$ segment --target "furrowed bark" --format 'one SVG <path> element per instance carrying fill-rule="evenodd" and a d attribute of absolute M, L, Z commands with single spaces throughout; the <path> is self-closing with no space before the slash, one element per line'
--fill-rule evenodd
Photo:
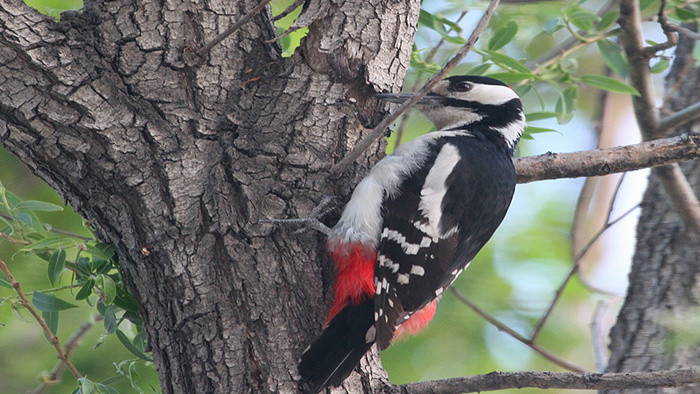
<path fill-rule="evenodd" d="M 362 124 L 370 126 L 380 117 L 369 91 L 398 91 L 408 65 L 420 2 L 391 0 L 311 2 L 305 18 L 310 30 L 302 50 L 290 58 L 281 58 L 267 9 L 210 50 L 203 62 L 194 65 L 186 58 L 257 5 L 259 0 L 186 2 L 113 1 L 88 2 L 82 12 L 65 14 L 57 24 L 16 0 L 0 3 L 0 141 L 60 193 L 85 217 L 93 221 L 99 237 L 115 246 L 119 260 L 137 297 L 164 392 L 295 391 L 297 357 L 318 330 L 329 300 L 332 273 L 323 249 L 324 239 L 312 232 L 294 235 L 268 225 L 254 224 L 260 219 L 305 216 L 325 194 L 345 196 L 381 153 L 381 146 L 365 155 L 348 178 L 331 181 L 326 172 L 362 135 Z M 347 381 L 348 390 L 365 390 L 383 385 L 385 376 L 374 353 L 363 362 L 363 374 Z"/>

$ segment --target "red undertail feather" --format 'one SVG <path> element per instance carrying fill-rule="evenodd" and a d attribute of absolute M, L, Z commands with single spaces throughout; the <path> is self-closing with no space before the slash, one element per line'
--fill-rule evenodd
<path fill-rule="evenodd" d="M 376 290 L 374 279 L 374 265 L 376 257 L 376 251 L 372 248 L 360 243 L 350 243 L 352 244 L 338 245 L 331 250 L 331 256 L 333 260 L 337 274 L 335 280 L 335 301 L 325 321 L 324 325 L 326 324 L 347 305 L 351 302 L 356 305 L 366 298 L 370 298 L 374 297 Z"/>
<path fill-rule="evenodd" d="M 436 304 L 437 300 L 434 300 L 424 307 L 416 312 L 395 331 L 393 339 L 395 341 L 409 335 L 413 335 L 425 328 L 433 317 L 436 311 Z"/>

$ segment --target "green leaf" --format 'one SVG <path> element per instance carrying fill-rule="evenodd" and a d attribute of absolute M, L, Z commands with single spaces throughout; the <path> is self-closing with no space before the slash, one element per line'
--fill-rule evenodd
<path fill-rule="evenodd" d="M 557 113 L 553 112 L 534 112 L 525 115 L 527 123 L 528 122 L 530 122 L 544 119 L 553 118 L 557 116 Z"/>
<path fill-rule="evenodd" d="M 104 304 L 107 305 L 111 305 L 115 299 L 116 293 L 116 284 L 112 278 L 108 275 L 102 275 L 102 294 L 105 299 Z"/>
<path fill-rule="evenodd" d="M 597 31 L 604 31 L 613 26 L 613 25 L 618 19 L 620 14 L 619 11 L 610 11 L 602 16 L 600 21 L 597 26 Z"/>
<path fill-rule="evenodd" d="M 596 14 L 581 8 L 577 8 L 572 11 L 567 13 L 569 17 L 572 24 L 585 32 L 589 32 L 593 29 L 594 23 L 598 22 L 601 19 Z"/>
<path fill-rule="evenodd" d="M 643 10 L 647 8 L 656 1 L 654 0 L 640 0 L 639 5 L 640 3 L 640 9 Z"/>
<path fill-rule="evenodd" d="M 594 87 L 604 90 L 615 92 L 631 94 L 637 96 L 641 95 L 638 91 L 629 85 L 621 81 L 616 80 L 612 78 L 600 75 L 584 75 L 579 78 L 582 82 Z"/>
<path fill-rule="evenodd" d="M 464 74 L 469 75 L 482 75 L 490 68 L 491 64 L 492 63 L 482 63 L 471 68 Z"/>
<path fill-rule="evenodd" d="M 110 334 L 114 333 L 117 327 L 117 320 L 115 312 L 115 306 L 110 306 L 105 310 L 104 319 L 104 325 L 106 332 Z"/>
<path fill-rule="evenodd" d="M 501 48 L 510 42 L 515 36 L 518 30 L 518 27 L 517 23 L 513 21 L 509 21 L 506 25 L 500 28 L 495 31 L 492 37 L 488 42 L 487 49 L 495 51 Z"/>
<path fill-rule="evenodd" d="M 91 254 L 95 257 L 107 260 L 109 260 L 113 257 L 115 253 L 115 249 L 111 246 L 107 244 L 99 242 L 88 242 L 86 245 L 86 251 Z"/>
<path fill-rule="evenodd" d="M 81 394 L 118 394 L 118 391 L 113 388 L 103 384 L 99 383 L 93 382 L 87 378 L 82 378 L 78 379 L 80 386 L 80 390 Z"/>
<path fill-rule="evenodd" d="M 60 248 L 69 248 L 77 245 L 81 243 L 75 239 L 67 238 L 63 237 L 51 236 L 38 241 L 24 247 L 19 251 L 34 251 L 32 252 L 43 250 L 50 249 L 52 250 Z"/>
<path fill-rule="evenodd" d="M 615 72 L 623 78 L 627 78 L 628 64 L 620 47 L 609 39 L 602 39 L 597 41 L 598 48 L 605 63 Z"/>
<path fill-rule="evenodd" d="M 66 254 L 65 250 L 61 249 L 56 249 L 58 250 L 54 251 L 50 258 L 48 266 L 48 276 L 51 283 L 53 285 L 65 266 Z"/>
<path fill-rule="evenodd" d="M 0 287 L 12 288 L 12 285 L 7 280 L 0 278 Z"/>
<path fill-rule="evenodd" d="M 138 357 L 145 360 L 149 361 L 153 361 L 152 358 L 147 355 L 143 352 L 138 349 L 121 330 L 116 330 L 117 337 L 124 346 L 128 350 L 133 354 Z"/>
<path fill-rule="evenodd" d="M 53 312 L 49 312 L 43 311 L 42 316 L 46 322 L 49 328 L 55 337 L 57 334 L 58 322 L 59 316 L 59 312 L 55 311 Z"/>
<path fill-rule="evenodd" d="M 54 296 L 43 293 L 39 291 L 35 291 L 33 294 L 33 298 L 32 302 L 35 308 L 41 311 L 46 312 L 54 312 L 74 308 L 78 306 L 69 303 Z"/>
<path fill-rule="evenodd" d="M 466 43 L 466 40 L 463 38 L 459 36 L 443 36 L 444 39 L 448 42 L 455 44 L 462 45 Z"/>
<path fill-rule="evenodd" d="M 651 67 L 650 70 L 653 73 L 660 73 L 664 71 L 668 68 L 670 64 L 669 60 L 665 59 L 661 59 Z"/>
<path fill-rule="evenodd" d="M 677 6 L 672 14 L 671 12 L 671 16 L 678 20 L 682 22 L 692 22 L 696 20 L 697 18 L 697 14 L 687 9 L 682 8 Z"/>
<path fill-rule="evenodd" d="M 500 72 L 494 73 L 488 75 L 489 77 L 497 79 L 506 84 L 512 84 L 516 83 L 533 78 L 533 75 L 529 73 L 505 72 Z"/>
<path fill-rule="evenodd" d="M 489 57 L 492 61 L 500 66 L 504 66 L 518 72 L 531 74 L 531 70 L 526 67 L 519 61 L 508 56 L 501 54 L 497 52 L 486 51 Z"/>
<path fill-rule="evenodd" d="M 532 126 L 526 126 L 523 133 L 529 135 L 538 133 L 551 132 L 557 132 L 559 131 L 549 128 L 538 127 Z"/>
<path fill-rule="evenodd" d="M 105 274 L 107 273 L 113 268 L 110 262 L 106 260 L 99 258 L 94 258 L 91 263 L 91 267 L 93 272 L 97 274 Z"/>
<path fill-rule="evenodd" d="M 117 289 L 117 293 L 114 302 L 115 305 L 127 311 L 133 312 L 138 315 L 139 311 L 138 310 L 138 304 L 131 294 L 126 291 L 123 287 L 119 286 Z"/>
<path fill-rule="evenodd" d="M 578 98 L 579 92 L 578 86 L 570 86 L 560 92 L 560 96 L 555 106 L 555 110 L 558 114 L 557 118 L 560 125 L 561 124 L 565 124 L 569 122 L 573 117 L 573 112 L 575 108 L 576 100 Z"/>
<path fill-rule="evenodd" d="M 93 288 L 95 284 L 95 280 L 91 278 L 88 278 L 80 289 L 76 295 L 75 299 L 78 300 L 82 300 L 88 297 L 92 294 Z"/>
<path fill-rule="evenodd" d="M 56 212 L 63 211 L 63 207 L 53 204 L 45 202 L 33 200 L 26 200 L 28 201 L 23 201 L 17 204 L 16 209 L 22 211 L 33 211 L 52 212 Z"/>
<path fill-rule="evenodd" d="M 143 326 L 143 322 L 139 314 L 130 311 L 126 311 L 123 316 L 124 318 L 128 320 L 135 325 Z"/>
<path fill-rule="evenodd" d="M 85 257 L 79 257 L 76 261 L 77 266 L 80 272 L 85 275 L 89 275 L 92 271 L 91 270 L 92 266 L 89 258 Z"/>

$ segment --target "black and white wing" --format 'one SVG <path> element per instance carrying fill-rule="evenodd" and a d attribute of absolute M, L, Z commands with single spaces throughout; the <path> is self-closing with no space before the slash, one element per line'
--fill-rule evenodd
<path fill-rule="evenodd" d="M 395 331 L 412 313 L 422 308 L 442 293 L 454 280 L 491 236 L 502 219 L 509 204 L 515 184 L 514 173 L 510 159 L 499 153 L 490 144 L 480 143 L 473 138 L 442 138 L 435 141 L 437 148 L 429 164 L 403 181 L 398 192 L 387 198 L 383 205 L 383 222 L 375 266 L 375 280 L 377 287 L 375 302 L 376 340 L 381 351 L 388 347 Z M 482 163 L 494 164 L 495 161 L 514 174 L 506 179 L 494 179 L 490 174 L 502 174 L 503 168 L 483 168 Z"/>

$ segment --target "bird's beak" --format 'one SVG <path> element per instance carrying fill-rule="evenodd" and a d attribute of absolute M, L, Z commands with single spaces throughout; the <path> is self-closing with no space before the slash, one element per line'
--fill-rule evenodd
<path fill-rule="evenodd" d="M 387 101 L 395 103 L 402 103 L 408 100 L 415 95 L 412 93 L 377 93 L 373 95 L 377 98 Z M 417 104 L 432 105 L 436 105 L 441 103 L 443 98 L 440 96 L 428 93 L 429 94 L 423 97 Z"/>

